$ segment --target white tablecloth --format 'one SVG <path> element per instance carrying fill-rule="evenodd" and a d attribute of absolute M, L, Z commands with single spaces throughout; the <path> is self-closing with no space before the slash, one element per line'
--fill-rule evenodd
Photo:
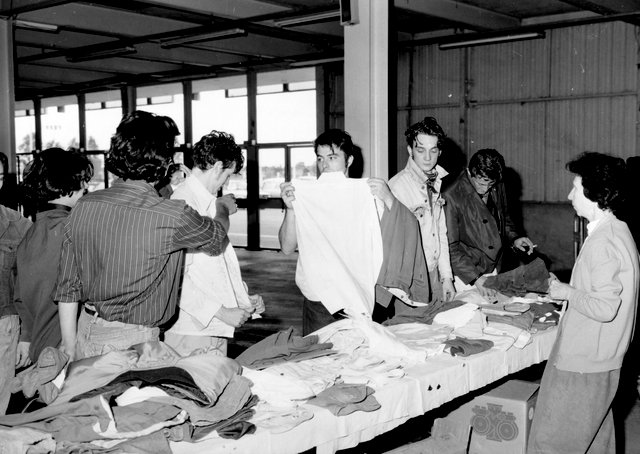
<path fill-rule="evenodd" d="M 260 428 L 252 435 L 246 435 L 238 440 L 222 439 L 213 434 L 197 443 L 171 442 L 171 448 L 175 454 L 214 453 L 244 453 L 279 454 L 298 453 L 315 447 L 318 454 L 333 453 L 338 450 L 355 446 L 361 442 L 369 440 L 400 425 L 409 419 L 423 414 L 473 390 L 480 388 L 510 374 L 547 359 L 551 351 L 556 336 L 557 328 L 552 328 L 532 336 L 532 342 L 523 349 L 513 347 L 506 351 L 499 350 L 495 348 L 466 358 L 452 357 L 445 354 L 430 358 L 425 362 L 408 368 L 406 376 L 390 383 L 381 389 L 377 389 L 374 395 L 382 407 L 373 413 L 359 411 L 346 416 L 335 417 L 328 410 L 312 406 L 306 407 L 314 412 L 314 417 L 285 433 L 275 434 Z"/>

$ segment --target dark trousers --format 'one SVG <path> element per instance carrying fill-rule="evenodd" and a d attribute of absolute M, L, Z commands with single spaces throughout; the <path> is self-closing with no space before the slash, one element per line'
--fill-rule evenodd
<path fill-rule="evenodd" d="M 332 315 L 320 301 L 311 301 L 304 297 L 303 306 L 303 315 L 302 319 L 303 337 L 313 332 L 338 320 L 344 319 L 344 315 L 341 310 Z"/>

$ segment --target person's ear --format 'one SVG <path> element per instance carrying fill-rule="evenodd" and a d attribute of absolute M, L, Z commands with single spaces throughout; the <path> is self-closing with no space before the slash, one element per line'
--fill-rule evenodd
<path fill-rule="evenodd" d="M 348 156 L 346 163 L 346 166 L 348 169 L 353 162 L 354 158 L 354 156 Z"/>
<path fill-rule="evenodd" d="M 213 166 L 214 171 L 217 175 L 221 174 L 224 170 L 224 165 L 222 161 L 216 161 L 214 165 Z"/>

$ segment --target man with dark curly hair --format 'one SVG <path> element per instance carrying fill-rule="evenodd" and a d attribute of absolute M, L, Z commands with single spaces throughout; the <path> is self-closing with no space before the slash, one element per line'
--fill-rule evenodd
<path fill-rule="evenodd" d="M 234 329 L 243 325 L 254 311 L 260 312 L 264 309 L 260 295 L 250 295 L 241 277 L 238 259 L 230 243 L 219 256 L 211 256 L 199 251 L 188 251 L 185 260 L 185 269 L 177 320 L 165 334 L 164 341 L 185 357 L 193 352 L 213 352 L 223 356 L 227 355 L 227 338 L 233 337 Z M 216 196 L 220 188 L 226 184 L 231 175 L 239 173 L 243 166 L 244 158 L 232 135 L 217 131 L 212 131 L 200 139 L 193 147 L 193 168 L 184 182 L 175 188 L 171 198 L 182 200 L 203 216 L 214 216 Z"/>
<path fill-rule="evenodd" d="M 46 347 L 59 347 L 61 342 L 60 324 L 58 314 L 58 309 L 51 298 L 58 276 L 58 267 L 54 265 L 59 263 L 64 235 L 64 225 L 72 209 L 87 191 L 87 184 L 93 176 L 93 165 L 87 156 L 77 151 L 51 148 L 36 154 L 25 170 L 23 180 L 20 186 L 24 199 L 40 210 L 36 215 L 36 221 L 26 234 L 17 251 L 17 276 L 16 307 L 21 320 L 20 341 L 18 345 L 18 368 L 37 361 L 42 350 Z"/>
<path fill-rule="evenodd" d="M 624 201 L 626 171 L 623 159 L 599 153 L 588 152 L 569 162 L 566 167 L 574 176 L 572 189 L 568 197 L 578 215 L 588 220 L 588 235 L 575 262 L 569 284 L 560 283 L 553 275 L 549 283 L 549 296 L 567 301 L 566 311 L 560 322 L 559 333 L 544 372 L 529 440 L 528 453 L 615 453 L 615 432 L 611 406 L 618 387 L 623 358 L 630 344 L 636 316 L 640 270 L 638 251 L 627 225 L 615 216 Z"/>
<path fill-rule="evenodd" d="M 449 173 L 437 163 L 441 154 L 441 146 L 446 136 L 443 130 L 434 117 L 426 117 L 422 120 L 410 126 L 405 132 L 409 157 L 405 168 L 389 180 L 389 185 L 395 197 L 407 207 L 415 216 L 420 226 L 423 250 L 428 267 L 432 297 L 446 301 L 451 300 L 455 294 L 450 258 L 444 207 L 444 199 L 441 195 L 442 179 Z"/>
<path fill-rule="evenodd" d="M 76 359 L 104 354 L 112 350 L 121 350 L 135 344 L 159 339 L 160 330 L 176 313 L 183 260 L 183 249 L 196 249 L 212 255 L 221 254 L 228 243 L 229 216 L 238 209 L 231 197 L 220 197 L 216 202 L 216 214 L 214 218 L 203 217 L 182 201 L 162 199 L 153 186 L 165 176 L 173 156 L 175 138 L 179 133 L 175 123 L 169 118 L 142 111 L 136 111 L 125 116 L 118 126 L 106 158 L 106 169 L 120 178 L 110 188 L 90 193 L 79 201 L 67 221 L 60 265 L 61 271 L 54 298 L 59 304 L 62 335 L 62 350 Z M 77 307 L 80 302 L 83 308 L 77 320 Z"/>

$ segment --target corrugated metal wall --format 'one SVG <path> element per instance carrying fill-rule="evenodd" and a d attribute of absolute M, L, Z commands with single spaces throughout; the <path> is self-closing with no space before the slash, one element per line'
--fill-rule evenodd
<path fill-rule="evenodd" d="M 564 163 L 584 150 L 607 152 L 625 158 L 636 154 L 637 88 L 637 54 L 636 27 L 620 21 L 547 31 L 546 39 L 501 44 L 449 51 L 439 51 L 436 46 L 413 49 L 413 90 L 404 97 L 412 100 L 411 122 L 426 114 L 436 116 L 449 133 L 469 155 L 481 148 L 496 148 L 504 155 L 508 166 L 514 168 L 521 180 L 522 200 L 548 202 L 564 201 L 570 188 L 571 176 L 564 170 Z M 466 127 L 466 137 L 457 124 L 464 111 L 459 108 L 465 57 L 467 61 L 468 81 Z M 445 96 L 450 96 L 451 107 L 424 109 L 423 105 L 443 103 Z M 399 104 L 399 123 L 407 119 L 406 104 Z M 407 90 L 399 86 L 398 93 L 403 95 Z M 407 71 L 399 67 L 399 75 Z"/>
<path fill-rule="evenodd" d="M 404 49 L 398 56 L 397 166 L 402 169 L 408 158 L 403 133 L 407 126 L 427 115 L 435 116 L 448 134 L 470 155 L 481 148 L 497 148 L 505 157 L 507 164 L 517 172 L 522 184 L 522 200 L 544 202 L 565 201 L 571 178 L 563 166 L 572 157 L 585 150 L 607 152 L 624 158 L 637 154 L 638 88 L 638 45 L 636 39 L 637 27 L 619 21 L 548 31 L 545 39 L 510 43 L 455 50 L 440 51 L 436 45 Z M 332 77 L 338 90 L 332 90 L 330 124 L 335 127 L 342 127 L 344 114 L 341 76 Z M 465 98 L 465 74 L 468 81 Z"/>

